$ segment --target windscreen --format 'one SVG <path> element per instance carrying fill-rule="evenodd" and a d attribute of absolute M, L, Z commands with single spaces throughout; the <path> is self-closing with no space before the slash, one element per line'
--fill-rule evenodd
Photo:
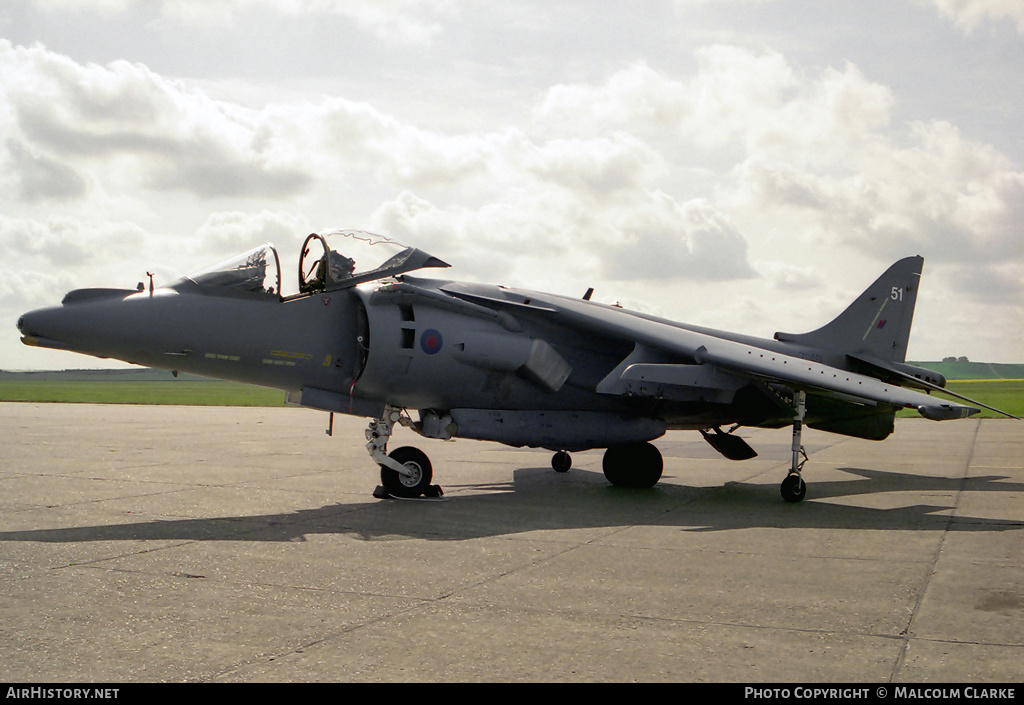
<path fill-rule="evenodd" d="M 273 246 L 268 243 L 242 254 L 187 276 L 172 284 L 170 288 L 180 291 L 197 287 L 212 292 L 247 294 L 280 297 L 280 273 L 277 253 Z"/>

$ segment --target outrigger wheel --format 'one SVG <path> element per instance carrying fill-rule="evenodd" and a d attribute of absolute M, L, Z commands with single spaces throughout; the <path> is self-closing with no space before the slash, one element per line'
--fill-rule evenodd
<path fill-rule="evenodd" d="M 785 501 L 794 503 L 803 500 L 806 494 L 806 484 L 799 473 L 790 473 L 782 482 L 780 488 L 781 495 Z"/>
<path fill-rule="evenodd" d="M 551 462 L 552 467 L 556 472 L 563 473 L 568 472 L 572 465 L 572 459 L 570 453 L 564 450 L 560 450 L 553 455 Z"/>
<path fill-rule="evenodd" d="M 794 413 L 793 430 L 791 450 L 792 458 L 790 472 L 780 485 L 780 492 L 785 502 L 796 503 L 802 501 L 806 494 L 807 487 L 802 478 L 801 471 L 808 458 L 807 454 L 802 444 L 802 434 L 803 424 L 806 413 L 806 393 L 802 391 L 795 391 L 793 399 Z"/>

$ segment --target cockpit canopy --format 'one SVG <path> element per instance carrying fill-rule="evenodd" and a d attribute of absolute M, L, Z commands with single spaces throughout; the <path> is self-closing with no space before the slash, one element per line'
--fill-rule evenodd
<path fill-rule="evenodd" d="M 356 230 L 337 230 L 318 234 L 314 233 L 307 237 L 300 251 L 298 276 L 300 293 L 343 289 L 367 282 L 427 267 L 447 267 L 451 265 L 416 248 L 407 246 L 390 238 Z"/>
<path fill-rule="evenodd" d="M 300 251 L 298 270 L 299 296 L 320 292 L 344 289 L 368 282 L 428 267 L 449 267 L 447 263 L 429 254 L 386 237 L 355 230 L 336 230 L 307 236 Z M 207 294 L 263 296 L 282 299 L 280 260 L 276 248 L 269 242 L 254 249 L 182 278 L 169 287 L 180 292 L 200 290 Z"/>

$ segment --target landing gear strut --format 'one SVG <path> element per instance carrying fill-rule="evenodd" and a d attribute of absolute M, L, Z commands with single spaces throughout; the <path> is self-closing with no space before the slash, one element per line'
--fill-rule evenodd
<path fill-rule="evenodd" d="M 386 405 L 382 418 L 371 420 L 365 434 L 368 442 L 366 448 L 371 457 L 381 467 L 381 481 L 386 493 L 394 497 L 407 498 L 415 498 L 431 491 L 432 468 L 428 457 L 419 449 L 409 446 L 399 448 L 387 455 L 387 445 L 396 422 L 402 425 L 412 425 L 411 420 L 403 417 L 400 409 Z"/>
<path fill-rule="evenodd" d="M 780 492 L 785 501 L 794 503 L 803 500 L 806 494 L 806 485 L 802 478 L 801 471 L 808 458 L 802 443 L 802 430 L 803 422 L 806 412 L 806 393 L 802 391 L 795 391 L 793 402 L 795 411 L 791 449 L 792 457 L 790 472 L 780 485 Z"/>

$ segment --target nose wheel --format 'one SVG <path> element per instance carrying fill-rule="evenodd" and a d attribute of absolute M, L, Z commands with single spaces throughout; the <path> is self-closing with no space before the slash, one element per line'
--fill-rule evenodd
<path fill-rule="evenodd" d="M 371 421 L 365 433 L 367 440 L 367 450 L 371 457 L 380 467 L 381 483 L 386 494 L 397 498 L 414 499 L 426 494 L 436 498 L 443 494 L 439 487 L 431 486 L 432 474 L 431 464 L 426 454 L 414 447 L 409 446 L 401 447 L 386 455 L 387 445 L 395 424 L 412 425 L 399 408 L 386 406 L 382 417 Z"/>
<path fill-rule="evenodd" d="M 388 494 L 395 497 L 408 498 L 417 498 L 429 490 L 432 477 L 432 469 L 428 456 L 415 447 L 405 446 L 392 451 L 388 456 L 390 460 L 402 466 L 404 473 L 398 471 L 382 464 L 380 474 L 381 482 Z"/>

